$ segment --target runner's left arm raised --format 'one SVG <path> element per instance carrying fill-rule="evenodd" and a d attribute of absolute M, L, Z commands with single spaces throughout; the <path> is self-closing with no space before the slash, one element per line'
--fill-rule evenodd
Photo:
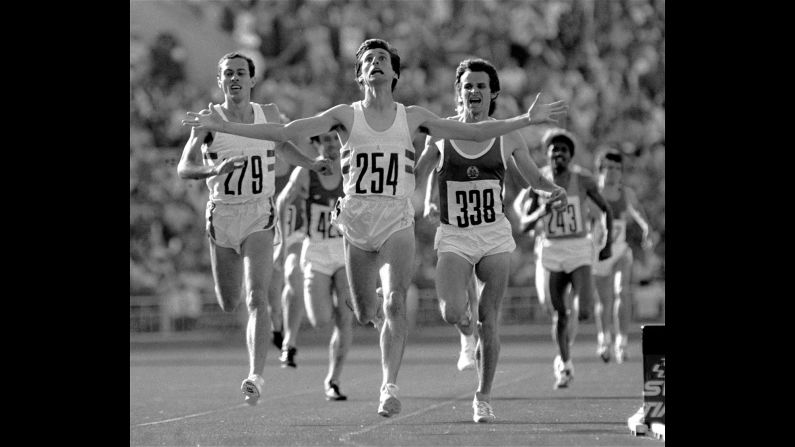
<path fill-rule="evenodd" d="M 465 123 L 461 121 L 441 118 L 432 112 L 420 106 L 410 106 L 406 108 L 409 128 L 412 133 L 417 130 L 439 138 L 448 139 L 483 141 L 500 136 L 528 125 L 551 124 L 557 124 L 556 116 L 566 114 L 568 106 L 566 102 L 562 100 L 547 104 L 537 104 L 541 93 L 539 93 L 526 114 L 503 120 L 488 120 L 475 123 Z"/>

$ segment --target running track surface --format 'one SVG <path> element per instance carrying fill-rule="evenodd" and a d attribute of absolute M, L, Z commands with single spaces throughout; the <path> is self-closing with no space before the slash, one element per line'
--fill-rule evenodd
<path fill-rule="evenodd" d="M 592 328 L 582 327 L 572 352 L 575 369 L 574 380 L 569 389 L 553 390 L 552 360 L 556 354 L 546 325 L 530 334 L 519 324 L 501 328 L 502 347 L 492 392 L 492 405 L 498 420 L 492 424 L 473 423 L 471 403 L 478 382 L 474 371 L 459 372 L 456 368 L 459 345 L 457 333 L 452 326 L 415 330 L 410 333 L 398 379 L 403 412 L 389 419 L 376 414 L 381 376 L 379 343 L 373 328 L 358 327 L 341 380 L 341 391 L 348 396 L 348 401 L 330 402 L 324 399 L 322 382 L 327 372 L 329 330 L 301 331 L 296 369 L 280 367 L 275 349 L 271 345 L 264 374 L 266 381 L 263 397 L 255 408 L 243 403 L 239 385 L 247 374 L 247 358 L 242 330 L 231 342 L 163 346 L 134 344 L 131 334 L 130 371 L 130 445 L 205 446 L 306 446 L 313 445 L 368 446 L 601 446 L 664 445 L 664 441 L 631 435 L 625 422 L 642 404 L 642 362 L 639 333 L 632 333 L 629 347 L 630 359 L 623 364 L 605 364 L 595 356 L 595 337 Z"/>

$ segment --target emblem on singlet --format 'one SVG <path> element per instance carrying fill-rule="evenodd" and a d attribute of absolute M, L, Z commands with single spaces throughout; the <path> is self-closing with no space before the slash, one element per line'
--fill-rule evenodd
<path fill-rule="evenodd" d="M 466 174 L 468 178 L 473 179 L 478 178 L 480 174 L 479 169 L 475 166 L 469 166 L 466 171 Z"/>

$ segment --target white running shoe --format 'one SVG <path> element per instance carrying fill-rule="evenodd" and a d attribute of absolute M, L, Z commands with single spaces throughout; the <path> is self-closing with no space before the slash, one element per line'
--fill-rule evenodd
<path fill-rule="evenodd" d="M 262 388 L 264 385 L 264 378 L 257 374 L 252 374 L 242 382 L 241 387 L 244 397 L 246 403 L 253 406 L 257 404 L 260 397 Z"/>
<path fill-rule="evenodd" d="M 473 418 L 474 422 L 479 423 L 485 422 L 488 423 L 494 422 L 496 417 L 490 404 L 484 401 L 479 401 L 475 396 L 472 406 L 474 411 Z"/>
<path fill-rule="evenodd" d="M 607 333 L 599 332 L 597 335 L 597 353 L 600 358 L 606 363 L 610 362 L 611 354 L 611 335 L 608 331 Z"/>
<path fill-rule="evenodd" d="M 470 370 L 475 368 L 476 364 L 477 341 L 474 334 L 467 336 L 463 334 L 460 334 L 461 344 L 461 349 L 457 365 L 458 371 Z"/>
<path fill-rule="evenodd" d="M 399 389 L 397 385 L 391 383 L 387 383 L 381 387 L 380 402 L 378 409 L 378 414 L 385 417 L 389 417 L 400 413 L 401 409 L 401 404 L 396 394 Z"/>
<path fill-rule="evenodd" d="M 574 368 L 571 359 L 564 363 L 560 355 L 556 356 L 553 364 L 554 374 L 556 378 L 556 382 L 554 384 L 554 389 L 567 388 L 572 380 L 573 382 L 573 376 Z"/>

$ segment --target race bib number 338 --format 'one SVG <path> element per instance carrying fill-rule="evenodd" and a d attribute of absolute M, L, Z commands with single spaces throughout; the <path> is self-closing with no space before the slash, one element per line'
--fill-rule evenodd
<path fill-rule="evenodd" d="M 503 208 L 500 185 L 498 180 L 478 180 L 465 182 L 447 181 L 447 207 L 448 219 L 451 225 L 455 225 L 462 228 L 495 222 L 498 215 L 502 213 Z"/>

